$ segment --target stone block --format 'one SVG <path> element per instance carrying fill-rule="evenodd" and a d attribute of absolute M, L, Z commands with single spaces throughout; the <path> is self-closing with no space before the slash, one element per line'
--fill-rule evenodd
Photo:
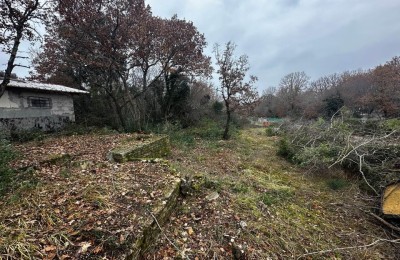
<path fill-rule="evenodd" d="M 117 147 L 110 151 L 109 155 L 109 159 L 120 163 L 130 161 L 134 161 L 144 159 L 148 159 L 161 158 L 167 156 L 170 152 L 170 148 L 169 137 L 165 135 L 140 135 L 127 139 L 125 143 Z"/>

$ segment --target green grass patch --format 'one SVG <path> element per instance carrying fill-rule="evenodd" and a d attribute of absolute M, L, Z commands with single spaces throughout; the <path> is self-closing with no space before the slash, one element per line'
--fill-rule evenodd
<path fill-rule="evenodd" d="M 262 216 L 262 214 L 258 207 L 257 206 L 257 202 L 258 202 L 256 198 L 247 194 L 238 195 L 238 196 L 236 200 L 236 206 L 240 209 L 237 209 L 237 212 L 240 212 L 247 213 L 258 218 Z"/>
<path fill-rule="evenodd" d="M 45 138 L 45 134 L 43 131 L 39 130 L 16 130 L 10 132 L 10 136 L 9 137 L 12 142 L 17 142 L 22 143 L 32 141 L 40 141 L 44 139 Z"/>
<path fill-rule="evenodd" d="M 220 192 L 222 188 L 222 184 L 221 181 L 213 179 L 207 178 L 208 177 L 204 178 L 203 186 L 208 189 L 211 189 Z"/>
<path fill-rule="evenodd" d="M 265 205 L 270 206 L 277 204 L 283 203 L 289 200 L 293 197 L 293 193 L 291 190 L 287 189 L 283 189 L 279 190 L 274 190 L 268 191 L 263 194 L 260 199 Z"/>
<path fill-rule="evenodd" d="M 186 128 L 182 128 L 180 124 L 165 123 L 162 127 L 163 128 L 156 132 L 167 134 L 170 136 L 171 143 L 179 148 L 191 148 L 195 147 L 197 142 L 201 140 L 204 141 L 208 141 L 208 145 L 212 148 L 218 148 L 219 146 L 218 141 L 222 140 L 223 130 L 223 125 L 219 122 L 209 119 L 204 119 L 194 126 Z M 238 128 L 232 124 L 230 131 L 231 138 L 237 137 L 239 132 Z"/>
<path fill-rule="evenodd" d="M 327 186 L 331 189 L 334 190 L 340 190 L 345 188 L 349 186 L 350 184 L 347 180 L 343 179 L 335 178 L 334 179 L 330 179 L 326 181 Z"/>
<path fill-rule="evenodd" d="M 4 139 L 0 139 L 0 196 L 4 195 L 11 187 L 11 184 L 15 175 L 15 172 L 8 165 L 10 161 L 14 159 L 16 155 L 12 148 L 11 144 Z"/>
<path fill-rule="evenodd" d="M 235 193 L 244 193 L 244 194 L 249 192 L 250 189 L 248 185 L 244 183 L 240 182 L 235 182 L 237 183 L 231 183 L 231 190 Z"/>
<path fill-rule="evenodd" d="M 12 198 L 18 200 L 23 197 L 23 193 L 36 187 L 38 182 L 34 175 L 34 169 L 30 168 L 24 170 L 19 172 L 13 169 L 8 164 L 17 157 L 17 153 L 14 150 L 11 143 L 5 139 L 0 139 L 0 197 L 4 196 L 10 192 L 10 191 L 14 191 Z"/>

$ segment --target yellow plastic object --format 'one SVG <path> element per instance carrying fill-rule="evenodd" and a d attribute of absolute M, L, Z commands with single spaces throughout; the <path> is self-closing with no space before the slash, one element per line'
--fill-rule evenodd
<path fill-rule="evenodd" d="M 384 194 L 382 202 L 382 213 L 386 215 L 396 215 L 400 217 L 400 182 L 393 184 L 387 186 L 384 192 Z"/>

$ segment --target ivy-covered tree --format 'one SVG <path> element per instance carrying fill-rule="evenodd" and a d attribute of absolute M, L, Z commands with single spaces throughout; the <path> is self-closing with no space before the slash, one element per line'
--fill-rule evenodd
<path fill-rule="evenodd" d="M 337 94 L 328 97 L 324 100 L 325 104 L 324 108 L 325 114 L 327 117 L 331 117 L 336 114 L 339 110 L 339 109 L 343 107 L 344 103 L 344 102 L 339 93 L 335 93 Z"/>

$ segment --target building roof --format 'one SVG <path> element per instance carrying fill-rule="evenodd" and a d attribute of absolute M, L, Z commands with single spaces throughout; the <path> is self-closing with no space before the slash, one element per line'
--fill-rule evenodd
<path fill-rule="evenodd" d="M 90 92 L 59 85 L 51 84 L 36 82 L 31 81 L 15 80 L 10 80 L 10 82 L 7 86 L 9 87 L 18 88 L 28 89 L 45 91 L 54 92 L 70 93 L 75 94 L 87 94 Z"/>

